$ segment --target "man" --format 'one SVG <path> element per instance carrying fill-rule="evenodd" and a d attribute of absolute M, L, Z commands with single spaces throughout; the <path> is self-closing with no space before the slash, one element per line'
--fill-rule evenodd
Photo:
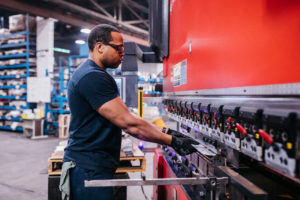
<path fill-rule="evenodd" d="M 84 180 L 107 179 L 111 179 L 118 165 L 121 141 L 121 129 L 135 137 L 148 141 L 169 145 L 182 154 L 188 154 L 194 151 L 193 147 L 191 146 L 192 140 L 182 137 L 178 137 L 163 133 L 156 127 L 144 120 L 131 114 L 128 109 L 119 96 L 118 90 L 115 81 L 105 70 L 108 68 L 117 68 L 121 62 L 124 55 L 123 39 L 121 34 L 115 27 L 108 25 L 97 25 L 91 32 L 88 38 L 89 54 L 89 59 L 80 66 L 74 73 L 69 83 L 68 94 L 68 100 L 71 112 L 71 119 L 69 131 L 70 136 L 64 155 L 60 189 L 64 190 L 62 185 L 70 176 L 71 195 L 71 199 L 75 200 L 80 199 L 112 199 L 112 188 L 108 187 L 98 188 L 84 188 Z M 68 191 L 62 195 L 68 195 Z"/>

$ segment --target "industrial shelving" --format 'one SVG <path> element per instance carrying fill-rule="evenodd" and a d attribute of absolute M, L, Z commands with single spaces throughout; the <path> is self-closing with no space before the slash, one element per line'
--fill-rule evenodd
<path fill-rule="evenodd" d="M 77 67 L 87 59 L 88 59 L 88 55 L 72 55 L 68 57 L 68 64 L 69 74 L 72 75 L 72 74 Z M 111 72 L 121 73 L 121 70 L 119 69 L 114 69 L 108 68 L 106 71 L 110 73 Z"/>
<path fill-rule="evenodd" d="M 66 108 L 67 98 L 67 90 L 69 81 L 71 76 L 74 71 L 83 61 L 87 59 L 88 55 L 72 55 L 67 58 L 68 65 L 66 69 L 63 65 L 63 57 L 58 57 L 58 63 L 52 75 L 53 76 L 52 80 L 52 84 L 53 88 L 51 92 L 51 102 L 46 104 L 45 109 L 45 115 L 47 116 L 47 120 L 45 120 L 45 126 L 47 127 L 45 130 L 45 134 L 58 134 L 59 122 L 58 124 L 59 115 L 70 114 L 70 109 Z"/>
<path fill-rule="evenodd" d="M 45 130 L 45 134 L 56 134 L 58 133 L 59 123 L 58 124 L 59 115 L 67 114 L 71 114 L 69 110 L 66 106 L 67 100 L 67 91 L 68 83 L 70 75 L 70 71 L 69 68 L 65 71 L 66 68 L 63 67 L 63 57 L 58 57 L 58 64 L 53 73 L 52 74 L 53 77 L 51 81 L 53 88 L 51 92 L 51 102 L 46 104 L 45 107 L 45 116 L 46 114 L 47 118 L 45 121 L 45 126 L 47 127 Z M 59 86 L 59 89 L 57 89 L 57 86 Z M 65 72 L 66 72 L 68 73 L 66 75 Z"/>
<path fill-rule="evenodd" d="M 147 79 L 140 77 L 138 79 L 139 84 L 140 83 L 162 83 L 163 81 L 163 79 L 157 78 L 156 79 L 152 78 Z"/>
<path fill-rule="evenodd" d="M 35 65 L 35 61 L 31 59 L 35 56 L 35 33 L 30 32 L 29 27 L 29 16 L 28 13 L 25 17 L 26 30 L 24 30 L 12 33 L 0 34 L 0 82 L 1 80 L 0 89 L 0 123 L 0 130 L 5 130 L 21 132 L 23 131 L 21 114 L 23 109 L 29 109 L 29 103 L 27 103 L 27 83 L 26 78 L 32 75 L 31 70 Z M 11 116 L 9 113 L 13 111 L 19 111 L 18 117 L 17 115 Z"/>
<path fill-rule="evenodd" d="M 88 57 L 88 55 L 71 55 L 69 56 L 68 57 L 68 66 L 69 74 L 71 75 L 78 66 L 85 61 Z"/>
<path fill-rule="evenodd" d="M 140 88 L 143 88 L 143 93 L 144 95 L 155 96 L 162 96 L 163 93 L 158 91 L 155 91 L 155 84 L 161 84 L 163 83 L 163 79 L 161 78 L 149 78 L 139 77 L 138 79 L 138 83 Z"/>

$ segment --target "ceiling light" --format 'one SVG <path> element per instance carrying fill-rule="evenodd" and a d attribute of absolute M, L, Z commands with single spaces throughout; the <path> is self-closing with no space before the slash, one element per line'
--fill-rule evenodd
<path fill-rule="evenodd" d="M 83 40 L 76 40 L 75 43 L 78 44 L 85 44 L 85 41 Z"/>
<path fill-rule="evenodd" d="M 66 49 L 55 47 L 52 49 L 57 52 L 65 53 L 70 54 L 71 51 L 68 49 Z"/>
<path fill-rule="evenodd" d="M 84 33 L 88 34 L 92 31 L 90 29 L 84 28 L 80 30 L 83 34 Z"/>

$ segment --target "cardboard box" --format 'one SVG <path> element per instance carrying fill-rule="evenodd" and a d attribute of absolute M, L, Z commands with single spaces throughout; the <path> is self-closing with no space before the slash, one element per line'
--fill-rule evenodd
<path fill-rule="evenodd" d="M 14 32 L 27 30 L 26 29 L 26 15 L 18 14 L 19 15 L 15 15 L 9 16 L 9 28 L 10 32 Z M 35 17 L 33 17 L 29 16 L 29 30 L 32 32 L 36 31 L 36 21 Z"/>

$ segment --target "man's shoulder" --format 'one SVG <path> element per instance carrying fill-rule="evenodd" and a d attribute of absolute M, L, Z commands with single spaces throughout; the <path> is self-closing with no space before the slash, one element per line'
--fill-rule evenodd
<path fill-rule="evenodd" d="M 99 78 L 109 76 L 107 73 L 100 69 L 100 70 L 88 65 L 82 65 L 78 67 L 73 74 L 71 79 L 76 85 L 80 80 L 84 79 L 88 79 Z"/>

